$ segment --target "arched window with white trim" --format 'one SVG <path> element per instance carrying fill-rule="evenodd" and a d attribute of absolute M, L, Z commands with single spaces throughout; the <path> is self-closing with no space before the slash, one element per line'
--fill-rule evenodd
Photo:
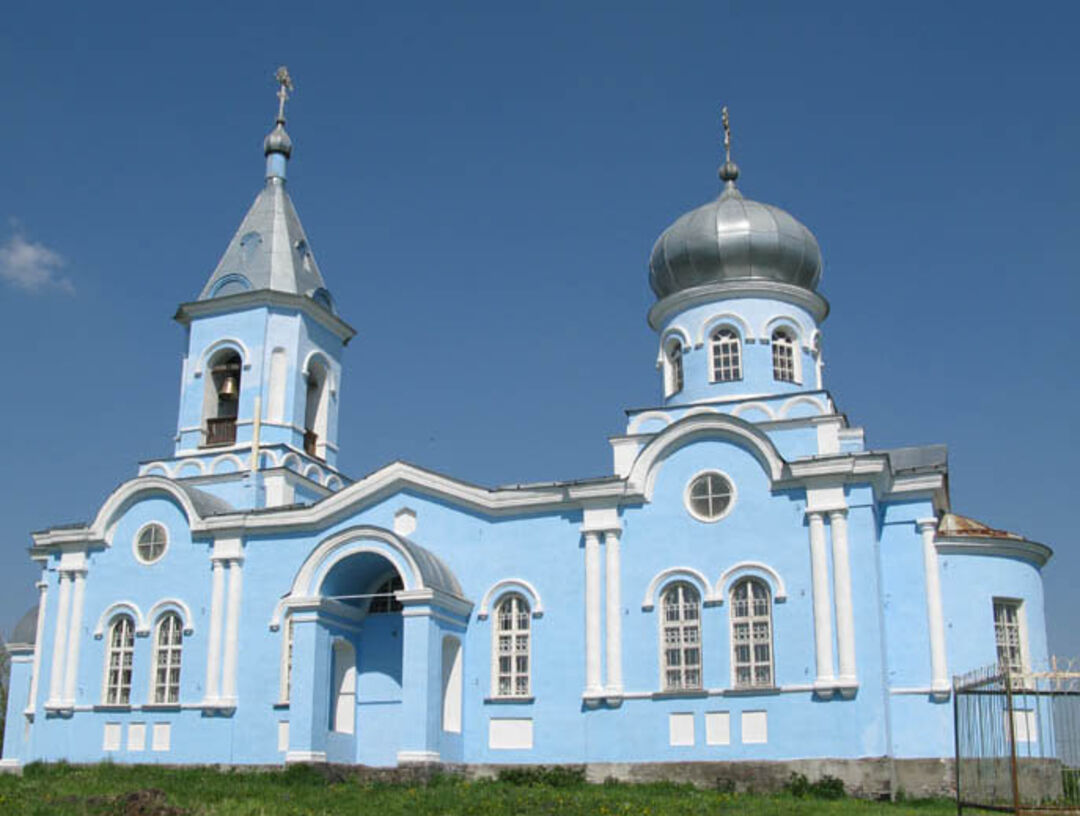
<path fill-rule="evenodd" d="M 527 697 L 531 695 L 531 609 L 525 598 L 518 593 L 509 593 L 501 598 L 495 608 L 493 634 L 493 697 Z"/>
<path fill-rule="evenodd" d="M 666 344 L 664 350 L 664 397 L 670 397 L 682 390 L 684 386 L 683 347 L 681 342 L 676 338 L 672 338 Z"/>
<path fill-rule="evenodd" d="M 796 382 L 795 356 L 795 341 L 790 331 L 784 328 L 778 328 L 773 333 L 771 337 L 773 372 L 775 380 L 783 382 Z"/>
<path fill-rule="evenodd" d="M 691 584 L 679 581 L 667 586 L 661 596 L 661 628 L 662 682 L 664 691 L 673 691 L 702 688 L 701 595 Z"/>
<path fill-rule="evenodd" d="M 762 580 L 755 578 L 744 578 L 736 583 L 731 591 L 731 631 L 733 679 L 735 688 L 771 687 L 775 685 L 772 638 L 771 595 L 768 587 Z"/>
<path fill-rule="evenodd" d="M 180 679 L 183 633 L 183 626 L 179 615 L 174 612 L 169 612 L 160 617 L 155 629 L 153 667 L 154 674 L 153 689 L 153 703 L 158 704 L 174 704 L 180 702 Z"/>
<path fill-rule="evenodd" d="M 121 614 L 113 619 L 109 628 L 106 655 L 104 701 L 106 705 L 130 705 L 134 647 L 135 624 L 131 615 Z"/>
<path fill-rule="evenodd" d="M 710 337 L 710 344 L 712 363 L 712 382 L 728 382 L 742 379 L 741 342 L 737 333 L 729 327 L 718 327 Z"/>

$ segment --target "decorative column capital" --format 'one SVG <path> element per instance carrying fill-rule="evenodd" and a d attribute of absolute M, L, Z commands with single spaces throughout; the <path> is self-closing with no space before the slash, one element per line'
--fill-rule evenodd
<path fill-rule="evenodd" d="M 930 517 L 932 518 L 924 518 L 916 520 L 915 524 L 919 532 L 924 534 L 928 530 L 936 532 L 938 521 L 936 518 Z"/>
<path fill-rule="evenodd" d="M 827 511 L 831 522 L 838 519 L 843 520 L 848 516 L 848 508 L 834 508 Z"/>

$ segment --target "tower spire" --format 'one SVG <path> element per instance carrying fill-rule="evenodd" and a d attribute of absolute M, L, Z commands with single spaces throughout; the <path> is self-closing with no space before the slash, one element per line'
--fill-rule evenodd
<path fill-rule="evenodd" d="M 728 106 L 723 106 L 721 112 L 721 120 L 724 136 L 725 162 L 719 169 L 718 175 L 725 184 L 725 189 L 734 189 L 736 180 L 739 175 L 739 167 L 731 160 L 731 132 Z"/>
<path fill-rule="evenodd" d="M 285 104 L 294 88 L 292 80 L 286 66 L 280 66 L 275 73 L 275 79 L 279 86 L 277 93 L 279 104 L 274 128 L 264 140 L 264 154 L 267 160 L 266 169 L 266 179 L 278 179 L 284 182 L 286 163 L 292 152 L 292 142 L 285 129 Z"/>

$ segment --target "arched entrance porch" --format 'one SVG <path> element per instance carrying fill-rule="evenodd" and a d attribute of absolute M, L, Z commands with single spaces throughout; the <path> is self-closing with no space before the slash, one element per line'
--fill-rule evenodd
<path fill-rule="evenodd" d="M 413 762 L 461 761 L 460 672 L 444 666 L 448 659 L 460 665 L 460 648 L 472 604 L 463 598 L 459 583 L 445 564 L 431 552 L 383 528 L 353 527 L 321 542 L 303 563 L 281 608 L 291 640 L 288 761 L 325 761 L 384 766 Z"/>

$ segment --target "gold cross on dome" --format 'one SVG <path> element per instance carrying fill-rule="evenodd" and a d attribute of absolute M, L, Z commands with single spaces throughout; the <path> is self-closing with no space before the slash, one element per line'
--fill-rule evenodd
<path fill-rule="evenodd" d="M 284 115 L 285 103 L 289 96 L 289 92 L 294 91 L 294 85 L 290 75 L 286 66 L 280 66 L 275 73 L 275 78 L 279 85 L 277 96 L 279 100 L 279 108 L 277 121 L 284 123 L 285 119 Z"/>

